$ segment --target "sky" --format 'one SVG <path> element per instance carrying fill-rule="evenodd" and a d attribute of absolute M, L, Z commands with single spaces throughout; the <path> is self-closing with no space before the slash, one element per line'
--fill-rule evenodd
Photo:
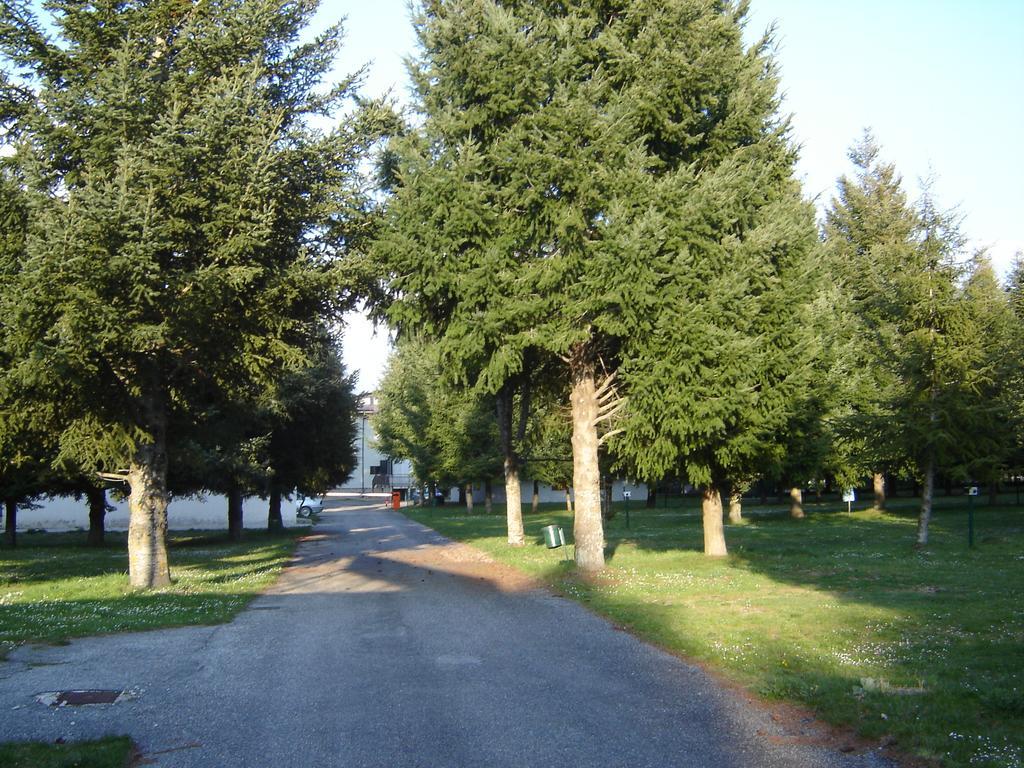
<path fill-rule="evenodd" d="M 798 170 L 808 196 L 822 208 L 830 202 L 838 177 L 852 170 L 846 153 L 866 128 L 871 128 L 882 147 L 883 158 L 897 166 L 912 197 L 917 195 L 919 179 L 933 177 L 936 200 L 943 208 L 957 207 L 963 217 L 962 229 L 975 247 L 987 247 L 997 269 L 1005 273 L 1015 253 L 1024 246 L 1024 0 L 859 0 L 852 2 L 813 0 L 753 0 L 746 34 L 752 40 L 771 24 L 775 26 L 785 111 L 793 115 L 794 138 L 802 149 Z M 376 96 L 390 91 L 403 102 L 409 100 L 403 58 L 415 49 L 406 0 L 324 0 L 317 22 L 323 25 L 346 16 L 347 37 L 338 72 L 351 72 L 367 62 L 370 66 L 363 93 Z M 359 372 L 358 389 L 371 390 L 379 382 L 389 347 L 386 329 L 374 336 L 371 324 L 360 315 L 349 316 L 345 337 L 345 357 L 348 368 Z"/>

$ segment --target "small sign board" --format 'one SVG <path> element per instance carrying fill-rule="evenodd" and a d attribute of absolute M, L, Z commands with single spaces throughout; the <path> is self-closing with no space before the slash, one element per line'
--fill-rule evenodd
<path fill-rule="evenodd" d="M 968 496 L 979 496 L 979 486 L 971 486 L 968 490 Z"/>
<path fill-rule="evenodd" d="M 624 499 L 627 500 L 631 499 L 631 491 L 629 490 L 623 490 L 622 494 Z"/>
<path fill-rule="evenodd" d="M 856 501 L 855 489 L 850 488 L 843 491 L 842 501 L 847 503 Z"/>

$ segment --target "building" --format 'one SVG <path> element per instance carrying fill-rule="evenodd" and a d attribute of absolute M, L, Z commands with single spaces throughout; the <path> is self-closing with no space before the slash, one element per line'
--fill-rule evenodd
<path fill-rule="evenodd" d="M 356 445 L 356 466 L 350 478 L 337 490 L 349 493 L 369 494 L 374 493 L 389 493 L 393 490 L 408 489 L 413 481 L 411 465 L 406 461 L 393 459 L 382 454 L 376 447 L 376 435 L 373 429 L 372 416 L 378 411 L 378 396 L 372 392 L 365 392 L 358 395 Z"/>

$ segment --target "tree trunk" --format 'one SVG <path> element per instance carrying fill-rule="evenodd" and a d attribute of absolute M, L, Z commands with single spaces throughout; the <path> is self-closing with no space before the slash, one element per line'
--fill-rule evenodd
<path fill-rule="evenodd" d="M 873 507 L 873 511 L 884 511 L 886 506 L 886 487 L 884 474 L 880 472 L 875 472 L 872 477 L 874 498 Z"/>
<path fill-rule="evenodd" d="M 791 487 L 789 492 L 790 500 L 790 517 L 796 519 L 802 519 L 806 516 L 803 507 L 803 495 L 801 487 Z"/>
<path fill-rule="evenodd" d="M 648 485 L 646 504 L 646 509 L 652 509 L 656 508 L 657 495 L 656 486 L 654 485 Z"/>
<path fill-rule="evenodd" d="M 929 457 L 926 464 L 923 482 L 922 495 L 922 500 L 919 517 L 917 537 L 917 545 L 922 547 L 928 544 L 929 526 L 932 509 L 934 489 L 935 471 L 934 459 Z"/>
<path fill-rule="evenodd" d="M 132 588 L 143 589 L 163 587 L 171 583 L 166 544 L 167 530 L 167 467 L 166 416 L 165 406 L 158 394 L 159 389 L 154 388 L 144 397 L 145 425 L 150 434 L 151 442 L 139 443 L 128 470 L 130 516 L 128 538 L 129 560 L 129 580 Z"/>
<path fill-rule="evenodd" d="M 472 484 L 467 484 L 464 490 L 465 502 L 467 514 L 473 515 L 474 511 L 474 505 L 473 488 Z"/>
<path fill-rule="evenodd" d="M 566 488 L 565 491 L 566 509 L 568 513 L 572 516 L 573 512 L 572 493 L 570 488 Z"/>
<path fill-rule="evenodd" d="M 703 488 L 702 493 L 703 529 L 704 539 L 704 553 L 709 556 L 717 557 L 726 556 L 727 551 L 724 533 L 723 510 L 720 490 L 716 487 L 710 486 Z"/>
<path fill-rule="evenodd" d="M 86 545 L 94 547 L 103 547 L 105 540 L 105 517 L 107 509 L 106 490 L 95 486 L 89 486 L 86 491 L 89 510 L 89 528 Z"/>
<path fill-rule="evenodd" d="M 4 538 L 6 545 L 13 548 L 17 546 L 17 500 L 10 498 L 4 498 L 5 520 L 5 531 Z"/>
<path fill-rule="evenodd" d="M 519 474 L 519 461 L 512 432 L 513 410 L 513 387 L 511 382 L 505 384 L 498 396 L 497 409 L 500 441 L 502 445 L 505 486 L 507 530 L 507 542 L 509 546 L 519 547 L 525 545 L 525 540 L 522 513 L 521 489 Z"/>
<path fill-rule="evenodd" d="M 603 495 L 603 507 L 604 519 L 608 521 L 612 520 L 615 516 L 616 513 L 613 506 L 613 482 L 607 482 L 602 489 Z"/>
<path fill-rule="evenodd" d="M 533 480 L 533 487 L 531 509 L 532 513 L 536 514 L 539 510 L 540 496 L 539 480 Z"/>
<path fill-rule="evenodd" d="M 988 502 L 990 506 L 996 506 L 998 503 L 999 486 L 998 481 L 993 481 L 989 483 L 988 494 Z"/>
<path fill-rule="evenodd" d="M 728 515 L 730 523 L 736 524 L 742 522 L 742 492 L 734 487 L 730 492 L 729 501 L 729 508 Z"/>
<path fill-rule="evenodd" d="M 275 483 L 271 485 L 268 508 L 268 531 L 278 531 L 283 529 L 282 506 L 282 494 L 280 486 Z"/>
<path fill-rule="evenodd" d="M 236 486 L 232 486 L 228 492 L 228 534 L 230 540 L 236 542 L 241 541 L 242 537 L 243 523 L 243 507 L 242 492 L 240 488 Z"/>
<path fill-rule="evenodd" d="M 485 513 L 490 516 L 493 512 L 493 496 L 492 481 L 488 478 L 485 482 Z"/>
<path fill-rule="evenodd" d="M 506 457 L 505 468 L 505 487 L 507 531 L 507 542 L 510 546 L 519 547 L 525 544 L 524 528 L 522 510 L 521 488 L 518 464 L 513 464 Z"/>
<path fill-rule="evenodd" d="M 575 509 L 574 526 L 575 560 L 577 567 L 583 572 L 597 572 L 604 568 L 604 540 L 600 498 L 599 442 L 597 431 L 597 420 L 599 411 L 594 363 L 585 360 L 584 355 L 577 351 L 577 359 L 574 364 L 571 397 L 573 465 L 573 486 L 575 490 Z"/>

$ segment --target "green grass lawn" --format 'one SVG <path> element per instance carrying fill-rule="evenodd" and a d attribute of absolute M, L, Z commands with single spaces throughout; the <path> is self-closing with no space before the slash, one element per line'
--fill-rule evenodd
<path fill-rule="evenodd" d="M 982 500 L 976 508 L 976 547 L 968 549 L 966 501 L 940 498 L 932 525 L 932 544 L 922 552 L 914 549 L 916 501 L 895 499 L 886 515 L 863 510 L 847 514 L 843 504 L 807 504 L 808 519 L 790 521 L 782 504 L 773 508 L 746 507 L 744 524 L 726 526 L 730 557 L 718 561 L 704 557 L 696 499 L 650 510 L 633 501 L 628 530 L 623 505 L 606 528 L 608 568 L 598 579 L 579 579 L 557 550 L 545 550 L 540 539 L 540 527 L 557 522 L 571 536 L 571 518 L 554 506 L 526 519 L 529 546 L 516 551 L 505 546 L 504 515 L 470 517 L 451 507 L 407 510 L 412 516 L 452 538 L 465 541 L 531 574 L 651 642 L 705 663 L 765 697 L 807 704 L 832 723 L 852 725 L 867 738 L 894 740 L 898 749 L 951 766 L 1021 766 L 1024 762 L 1024 510 L 1010 505 L 990 508 Z"/>
<path fill-rule="evenodd" d="M 88 742 L 68 744 L 16 743 L 0 743 L 0 766 L 7 768 L 127 768 L 133 754 L 132 741 L 125 737 L 117 737 Z"/>
<path fill-rule="evenodd" d="M 0 658 L 15 645 L 27 642 L 61 643 L 73 637 L 185 625 L 227 622 L 276 577 L 293 552 L 298 532 L 267 533 L 247 531 L 243 543 L 230 543 L 221 532 L 170 533 L 169 554 L 173 584 L 168 588 L 136 593 L 129 588 L 126 534 L 109 532 L 105 548 L 83 547 L 84 533 L 41 533 L 20 535 L 18 548 L 0 548 Z"/>

